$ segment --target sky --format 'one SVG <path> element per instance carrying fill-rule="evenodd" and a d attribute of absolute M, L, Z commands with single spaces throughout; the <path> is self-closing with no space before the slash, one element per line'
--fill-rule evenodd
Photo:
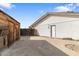
<path fill-rule="evenodd" d="M 21 28 L 27 28 L 37 20 L 39 19 L 37 18 L 39 18 L 43 15 L 48 12 L 67 12 L 68 11 L 79 12 L 79 3 L 0 3 L 0 9 L 2 10 L 11 16 L 19 22 L 20 22 L 21 26 Z"/>

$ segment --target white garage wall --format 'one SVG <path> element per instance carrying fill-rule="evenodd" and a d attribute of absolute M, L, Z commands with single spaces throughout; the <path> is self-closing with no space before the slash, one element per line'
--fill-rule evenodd
<path fill-rule="evenodd" d="M 37 30 L 38 34 L 38 35 L 42 36 L 46 36 L 50 37 L 50 29 L 46 23 L 45 25 L 41 25 L 36 27 L 35 29 Z"/>
<path fill-rule="evenodd" d="M 56 25 L 56 37 L 61 38 L 68 38 L 79 39 L 79 21 L 71 21 L 73 22 L 68 22 L 57 24 Z"/>
<path fill-rule="evenodd" d="M 51 25 L 56 25 L 56 37 L 61 38 L 65 38 L 63 37 L 68 38 L 78 39 L 79 37 L 79 18 L 75 18 L 71 17 L 73 18 L 67 17 L 53 16 L 48 17 L 45 21 L 44 21 L 35 27 L 35 28 L 38 32 L 40 36 L 46 36 L 50 37 L 50 29 L 49 27 L 48 29 L 49 25 L 53 24 Z"/>
<path fill-rule="evenodd" d="M 75 20 L 79 20 L 79 18 L 68 17 L 58 16 L 50 16 L 44 19 L 46 20 L 40 23 L 42 24 L 37 25 L 40 26 L 38 25 L 49 24 L 62 22 Z"/>
<path fill-rule="evenodd" d="M 72 22 L 72 34 L 71 32 L 72 35 L 73 40 L 74 39 L 78 39 L 79 41 L 79 21 L 76 21 Z"/>
<path fill-rule="evenodd" d="M 72 37 L 71 32 L 72 34 L 72 22 L 66 22 L 64 23 L 56 24 L 56 37 L 61 38 L 71 38 Z"/>

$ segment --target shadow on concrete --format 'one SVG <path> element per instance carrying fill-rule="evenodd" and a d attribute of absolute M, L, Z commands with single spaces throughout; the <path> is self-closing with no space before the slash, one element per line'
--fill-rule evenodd
<path fill-rule="evenodd" d="M 4 56 L 8 56 L 6 55 L 11 56 L 69 56 L 54 46 L 52 45 L 48 42 L 44 40 L 30 40 L 30 36 L 26 37 L 28 38 L 24 37 L 21 37 L 21 40 L 20 40 L 16 42 L 9 48 L 8 47 L 8 52 L 7 50 L 1 54 Z"/>
<path fill-rule="evenodd" d="M 39 53 L 35 55 L 37 55 L 40 56 L 38 55 L 45 56 L 67 56 L 67 54 L 66 54 L 57 48 L 46 41 L 44 40 L 30 40 L 28 41 L 30 46 L 31 46 L 31 48 L 37 52 Z"/>

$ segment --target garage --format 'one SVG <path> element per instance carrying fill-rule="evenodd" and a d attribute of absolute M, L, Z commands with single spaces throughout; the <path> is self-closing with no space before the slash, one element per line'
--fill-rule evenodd
<path fill-rule="evenodd" d="M 41 17 L 28 28 L 30 28 L 34 29 L 38 32 L 36 33 L 35 31 L 35 35 L 36 34 L 40 36 L 44 36 L 52 38 L 64 38 L 62 39 L 66 38 L 75 40 L 79 40 L 79 13 L 69 12 L 49 12 L 47 13 Z"/>

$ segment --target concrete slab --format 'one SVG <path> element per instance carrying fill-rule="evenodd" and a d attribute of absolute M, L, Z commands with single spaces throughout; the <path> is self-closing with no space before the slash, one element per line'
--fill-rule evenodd
<path fill-rule="evenodd" d="M 10 48 L 8 48 L 1 53 L 2 56 L 67 56 L 67 54 L 66 54 L 62 51 L 53 45 L 49 43 L 46 39 L 47 38 L 41 37 L 29 37 L 23 36 L 25 37 L 21 37 L 21 39 L 13 44 Z"/>

